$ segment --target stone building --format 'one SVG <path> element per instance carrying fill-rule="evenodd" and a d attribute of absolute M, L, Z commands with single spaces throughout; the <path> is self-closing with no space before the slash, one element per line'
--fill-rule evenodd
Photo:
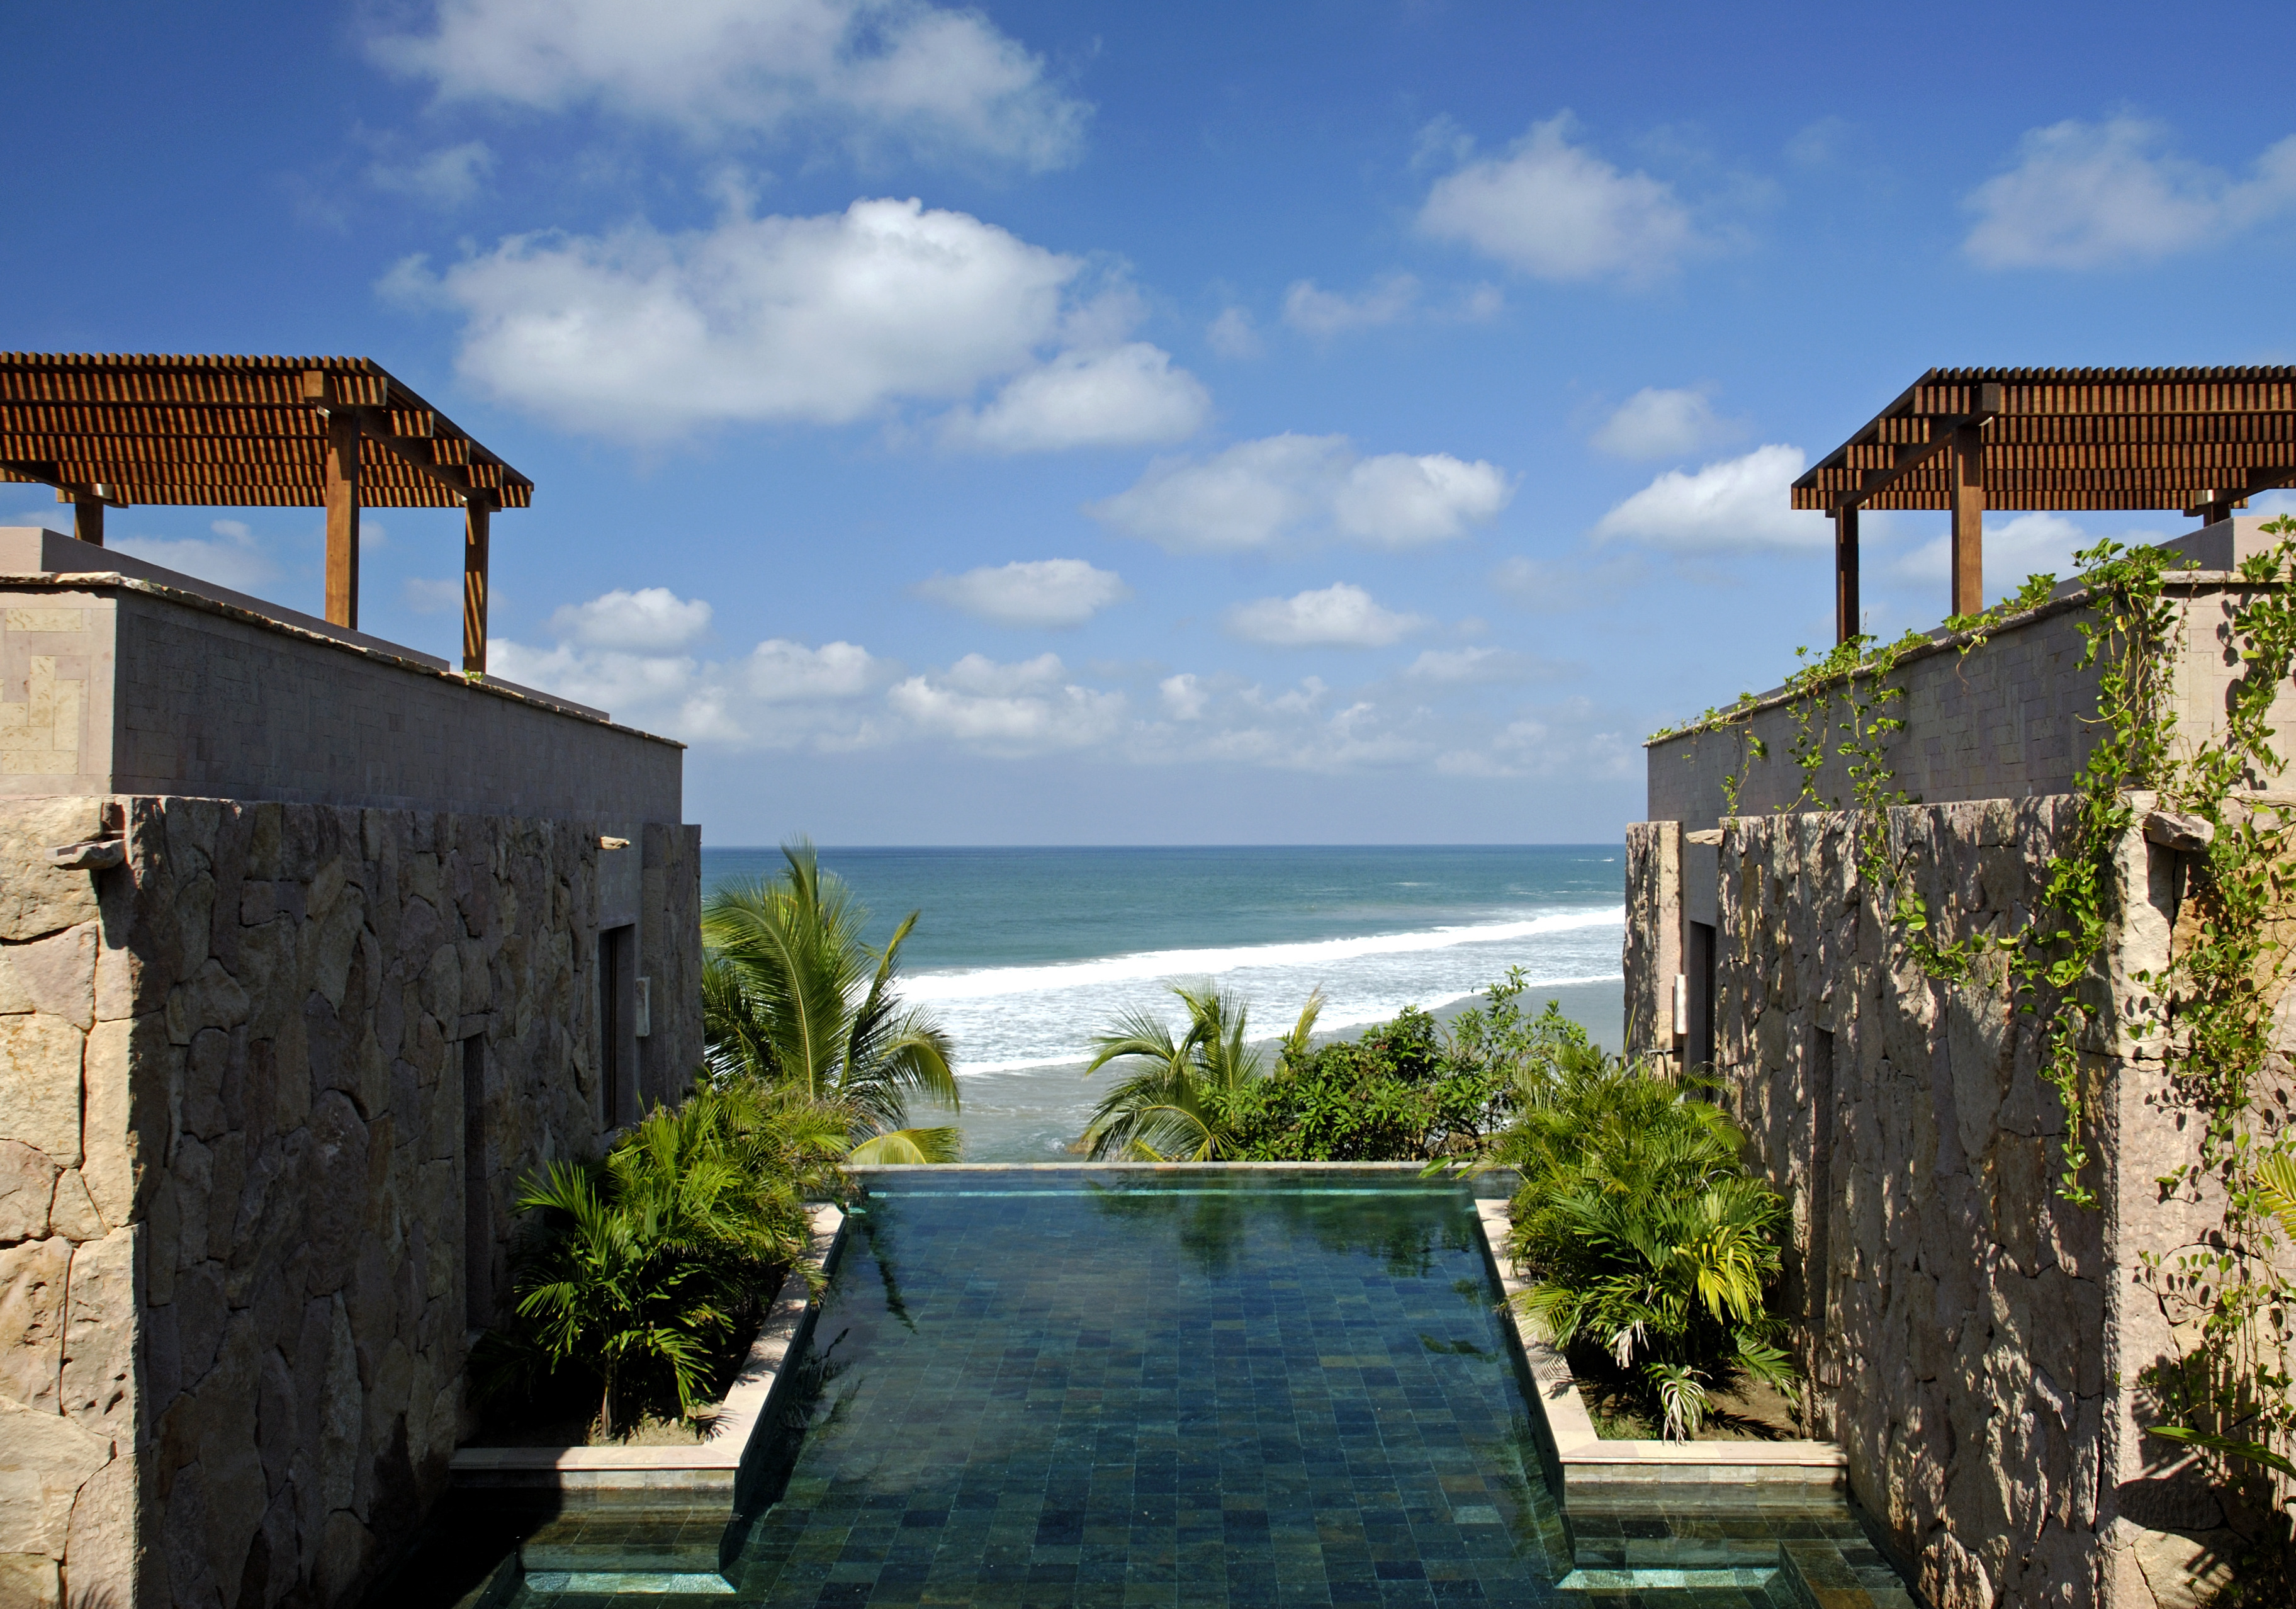
<path fill-rule="evenodd" d="M 473 1333 L 501 1315 L 517 1181 L 547 1160 L 593 1152 L 609 1129 L 688 1086 L 701 1057 L 698 829 L 682 825 L 680 746 L 353 629 L 244 597 L 53 531 L 0 529 L 0 1605 L 332 1605 L 353 1600 L 444 1488 L 448 1457 L 473 1424 L 463 1370 Z M 4 469 L 79 497 L 81 533 L 98 538 L 107 502 L 308 502 L 308 486 L 194 484 L 186 497 L 83 473 L 63 455 Z M 368 431 L 396 431 L 463 474 L 457 496 L 488 507 L 466 464 L 493 462 L 368 364 L 309 369 L 375 385 Z M 361 501 L 389 501 L 397 460 L 366 442 L 368 470 L 349 491 L 319 472 L 336 531 Z M 0 431 L 24 432 L 40 398 L 0 355 Z M 142 360 L 153 390 L 209 383 L 228 360 Z M 326 444 L 330 421 L 293 418 L 291 397 L 273 433 Z M 484 517 L 475 545 L 477 658 L 483 668 Z"/>
<path fill-rule="evenodd" d="M 2222 1218 L 2221 1199 L 2164 1200 L 2160 1178 L 2194 1154 L 2195 1112 L 2111 1006 L 2087 1042 L 2094 1210 L 2058 1197 L 2065 1109 L 2040 1074 L 2044 1023 L 2019 1006 L 2001 968 L 1959 985 L 1932 979 L 1885 926 L 1857 867 L 1851 781 L 1834 755 L 1803 799 L 1795 712 L 1783 691 L 1739 705 L 1726 720 L 1648 744 L 1648 818 L 1628 832 L 1627 1022 L 1629 1051 L 1672 1066 L 1709 1067 L 1792 1212 L 1785 1302 L 1803 1320 L 1800 1352 L 1819 1429 L 1845 1448 L 1851 1486 L 1923 1595 L 1941 1609 L 2048 1604 L 2136 1609 L 2185 1603 L 2232 1544 L 2218 1502 L 2177 1447 L 2144 1433 L 2159 1416 L 2141 1382 L 2145 1367 L 2172 1354 L 2169 1318 L 2144 1277 L 2144 1258 L 2194 1248 Z M 2011 932 L 2040 907 L 2044 864 L 2072 830 L 2075 778 L 2095 741 L 2099 670 L 2080 666 L 2090 599 L 2070 585 L 1974 645 L 1944 631 L 1898 663 L 1903 727 L 1884 751 L 1911 803 L 1886 811 L 1888 842 L 1943 936 Z M 2092 501 L 2041 501 L 1997 464 L 2050 413 L 2040 385 L 1994 370 L 1924 378 L 1937 417 L 1920 414 L 1922 386 L 1805 480 L 1809 505 L 1896 486 L 1901 506 L 1941 506 L 1900 478 L 1923 440 L 1984 456 L 1936 474 L 1944 497 L 1974 480 L 1980 496 L 1956 514 L 1956 612 L 1971 604 L 1978 508 L 2183 505 L 2215 519 L 2172 546 L 2193 563 L 2168 585 L 2177 644 L 2169 698 L 2188 737 L 2222 729 L 2231 677 L 2222 636 L 2244 586 L 2234 563 L 2273 545 L 2233 501 L 2288 476 L 2294 373 L 2276 371 L 2248 418 L 2264 468 L 2220 456 L 2202 487 L 2091 488 Z M 2135 797 L 2138 822 L 2117 850 L 2119 904 L 2103 955 L 2117 1004 L 2144 994 L 2136 974 L 2167 970 L 2189 849 Z M 2206 441 L 2221 386 L 2173 415 L 2161 439 Z M 1855 502 L 1841 545 L 1844 634 L 1857 628 Z M 2283 687 L 2276 721 L 2296 739 L 2296 693 Z M 1969 424 L 1984 380 L 1988 409 Z"/>

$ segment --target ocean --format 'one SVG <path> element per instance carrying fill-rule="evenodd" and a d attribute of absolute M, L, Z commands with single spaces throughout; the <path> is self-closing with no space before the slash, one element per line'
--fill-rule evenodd
<path fill-rule="evenodd" d="M 1249 999 L 1253 1038 L 1286 1032 L 1312 989 L 1326 991 L 1319 1038 L 1385 1021 L 1406 1006 L 1461 1008 L 1516 965 L 1525 969 L 1531 1006 L 1553 997 L 1611 1048 L 1620 1040 L 1623 874 L 1619 845 L 1587 846 L 821 850 L 820 858 L 872 912 L 869 940 L 879 944 L 910 909 L 922 913 L 901 955 L 904 997 L 937 1014 L 955 1041 L 968 1161 L 1058 1161 L 1082 1129 L 1107 1076 L 1083 1078 L 1091 1038 L 1125 1010 L 1144 1007 L 1179 1022 L 1170 982 L 1207 979 Z M 783 863 L 777 849 L 703 849 L 703 889 L 774 874 Z M 911 1121 L 946 1121 L 915 1107 Z"/>

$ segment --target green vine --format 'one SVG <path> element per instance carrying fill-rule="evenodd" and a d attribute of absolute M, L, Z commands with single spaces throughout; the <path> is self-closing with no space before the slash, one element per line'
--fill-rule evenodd
<path fill-rule="evenodd" d="M 2079 554 L 2083 669 L 2098 673 L 2095 741 L 2072 786 L 2072 821 L 2040 871 L 2032 918 L 2014 932 L 1942 939 L 1915 884 L 1913 846 L 1893 847 L 1890 810 L 1916 801 L 1899 786 L 1888 749 L 1905 727 L 1898 671 L 1906 654 L 1935 640 L 1914 632 L 1890 643 L 1858 636 L 1797 668 L 1784 690 L 1800 786 L 1778 809 L 1831 809 L 1851 811 L 1855 868 L 1882 922 L 1929 977 L 1954 984 L 1986 977 L 2009 983 L 2020 1009 L 2041 1023 L 2040 1069 L 2066 1112 L 2057 1194 L 2072 1204 L 2095 1208 L 2082 1051 L 2111 1010 L 2100 963 L 2120 912 L 2120 850 L 2137 824 L 2134 792 L 2154 790 L 2162 807 L 2196 819 L 2206 850 L 2185 856 L 2183 902 L 2165 972 L 2133 973 L 2139 995 L 2120 1004 L 2131 1043 L 2161 1061 L 2177 1096 L 2203 1115 L 2194 1157 L 2160 1181 L 2161 1193 L 2198 1202 L 2210 1184 L 2223 1194 L 2222 1223 L 2202 1247 L 2174 1259 L 2147 1258 L 2147 1277 L 2179 1334 L 2179 1355 L 2139 1377 L 2168 1423 L 2158 1433 L 2197 1449 L 2228 1474 L 2238 1462 L 2296 1476 L 2296 1466 L 2271 1446 L 2296 1436 L 2289 1352 L 2296 1291 L 2276 1266 L 2278 1247 L 2296 1242 L 2296 1147 L 2284 1107 L 2259 1103 L 2296 912 L 2296 800 L 2284 809 L 2254 796 L 2284 768 L 2272 741 L 2271 709 L 2296 667 L 2296 541 L 2284 540 L 2274 553 L 2243 562 L 2221 645 L 2237 667 L 2223 729 L 2182 745 L 2169 694 L 2183 612 L 2166 591 L 2170 554 L 2105 541 Z M 2056 579 L 2042 574 L 1995 609 L 1945 622 L 1964 657 L 2012 618 L 2048 603 Z M 1730 814 L 1761 743 L 1748 732 L 1724 791 Z M 1686 727 L 1693 732 L 1746 720 L 1751 697 Z M 1823 776 L 1837 759 L 1849 797 L 1825 795 Z M 2262 529 L 2296 538 L 2296 519 L 2281 518 Z"/>

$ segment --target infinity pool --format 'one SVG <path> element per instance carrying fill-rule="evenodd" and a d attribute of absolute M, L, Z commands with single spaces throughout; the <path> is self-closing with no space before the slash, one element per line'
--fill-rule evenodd
<path fill-rule="evenodd" d="M 1235 1170 L 1233 1173 L 1116 1170 L 873 1171 L 811 1342 L 818 1384 L 785 1476 L 775 1475 L 727 1575 L 738 1602 L 774 1605 L 1508 1605 L 1590 1602 L 1554 1584 L 1571 1569 L 1562 1519 L 1542 1475 L 1466 1186 L 1421 1181 L 1411 1172 Z M 1650 1595 L 1652 1602 L 1769 1606 L 1768 1590 L 1750 1587 Z M 577 1595 L 537 1592 L 531 1580 L 524 1602 L 572 1609 Z"/>

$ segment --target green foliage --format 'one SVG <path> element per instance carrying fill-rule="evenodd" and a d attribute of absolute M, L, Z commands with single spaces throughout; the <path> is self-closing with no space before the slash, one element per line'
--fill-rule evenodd
<path fill-rule="evenodd" d="M 1230 1104 L 1266 1077 L 1265 1055 L 1247 1041 L 1248 1004 L 1235 995 L 1203 985 L 1177 984 L 1171 989 L 1185 1007 L 1186 1027 L 1177 1039 L 1164 1019 L 1144 1011 L 1128 1011 L 1107 1033 L 1095 1036 L 1087 1077 L 1113 1063 L 1125 1076 L 1097 1105 L 1084 1137 L 1090 1157 L 1097 1160 L 1232 1160 L 1235 1154 Z M 1305 1048 L 1324 1000 L 1321 989 L 1313 991 L 1283 1043 L 1286 1053 Z"/>
<path fill-rule="evenodd" d="M 1619 1371 L 1642 1379 L 1671 1439 L 1693 1435 L 1706 1411 L 1708 1387 L 1742 1375 L 1783 1385 L 1792 1374 L 1779 1342 L 1784 1326 L 1766 1307 L 1767 1292 L 1778 1277 L 1784 1203 L 1740 1162 L 1743 1136 L 1693 1081 L 1678 1084 L 1582 1047 L 1559 1056 L 1551 1080 L 1489 1148 L 1489 1161 L 1520 1171 L 1509 1252 L 1529 1285 L 1517 1300 L 1529 1320 L 1558 1348 L 1595 1347 Z"/>
<path fill-rule="evenodd" d="M 689 1415 L 722 1346 L 772 1293 L 808 1246 L 802 1194 L 831 1185 L 844 1136 L 835 1112 L 744 1080 L 725 1088 L 701 1088 L 678 1108 L 659 1107 L 622 1137 L 601 1162 L 560 1162 L 522 1183 L 518 1209 L 533 1216 L 513 1268 L 513 1321 L 484 1340 L 478 1360 L 482 1388 L 489 1396 L 532 1392 L 570 1371 L 590 1379 L 598 1393 L 600 1434 L 613 1435 L 619 1409 Z"/>
<path fill-rule="evenodd" d="M 860 939 L 868 916 L 839 878 L 820 869 L 813 846 L 802 840 L 783 847 L 785 867 L 777 877 L 719 888 L 704 902 L 704 1025 L 708 1063 L 718 1078 L 746 1078 L 790 1090 L 844 1113 L 855 1162 L 954 1161 L 961 1152 L 961 1136 L 955 1127 L 908 1128 L 906 1104 L 917 1097 L 955 1110 L 960 1103 L 948 1038 L 930 1013 L 901 1006 L 895 983 L 898 953 L 919 917 L 912 911 L 880 952 Z"/>

